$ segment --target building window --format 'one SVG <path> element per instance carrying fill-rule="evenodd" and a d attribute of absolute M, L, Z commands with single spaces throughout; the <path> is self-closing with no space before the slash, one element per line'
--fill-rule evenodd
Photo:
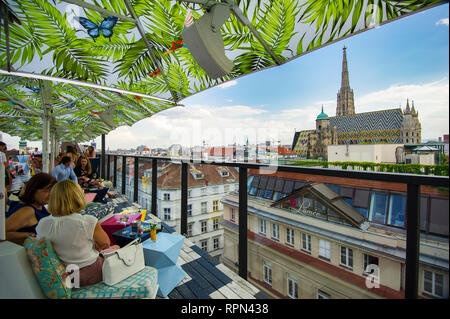
<path fill-rule="evenodd" d="M 257 191 L 257 188 L 255 187 L 251 187 L 249 193 L 250 195 L 255 196 Z"/>
<path fill-rule="evenodd" d="M 278 240 L 279 240 L 279 225 L 275 223 L 272 223 L 272 238 Z"/>
<path fill-rule="evenodd" d="M 308 252 L 311 252 L 311 235 L 310 235 L 303 233 L 302 234 L 302 249 Z"/>
<path fill-rule="evenodd" d="M 286 243 L 290 245 L 294 246 L 294 230 L 289 228 L 286 228 Z"/>
<path fill-rule="evenodd" d="M 187 216 L 192 216 L 192 204 L 188 204 L 187 207 Z"/>
<path fill-rule="evenodd" d="M 220 240 L 219 242 L 219 237 L 215 237 L 214 239 L 213 237 L 213 249 L 215 250 L 219 249 L 220 245 L 219 247 Z"/>
<path fill-rule="evenodd" d="M 203 214 L 207 213 L 207 202 L 201 202 L 201 213 Z"/>
<path fill-rule="evenodd" d="M 187 235 L 188 237 L 192 237 L 192 233 L 193 223 L 191 223 L 187 225 Z"/>
<path fill-rule="evenodd" d="M 423 277 L 424 278 L 423 285 L 423 291 L 434 296 L 440 297 L 444 297 L 444 277 L 442 274 L 438 274 L 434 272 L 426 270 L 424 270 Z"/>
<path fill-rule="evenodd" d="M 208 246 L 208 240 L 202 240 L 201 242 L 200 240 L 201 248 L 201 249 L 205 251 L 206 252 L 207 252 Z"/>
<path fill-rule="evenodd" d="M 267 199 L 271 199 L 272 197 L 273 191 L 271 190 L 266 190 L 265 193 L 264 197 Z"/>
<path fill-rule="evenodd" d="M 353 268 L 353 251 L 352 249 L 347 247 L 341 246 L 341 253 L 340 264 L 347 267 L 352 268 Z"/>
<path fill-rule="evenodd" d="M 164 219 L 166 220 L 170 220 L 171 218 L 171 208 L 164 208 Z"/>
<path fill-rule="evenodd" d="M 206 194 L 207 189 L 205 188 L 201 188 L 201 196 L 207 195 Z"/>
<path fill-rule="evenodd" d="M 259 233 L 265 235 L 266 235 L 266 220 L 264 219 L 259 219 Z"/>
<path fill-rule="evenodd" d="M 164 201 L 169 201 L 170 199 L 170 193 L 164 193 L 163 197 L 164 195 Z"/>
<path fill-rule="evenodd" d="M 369 221 L 376 222 L 376 223 L 385 224 L 387 207 L 388 201 L 388 195 L 385 193 L 376 193 L 375 191 L 372 195 L 369 214 Z"/>
<path fill-rule="evenodd" d="M 318 290 L 317 293 L 317 299 L 331 299 L 331 296 L 328 294 L 320 290 Z"/>
<path fill-rule="evenodd" d="M 188 198 L 191 198 L 192 196 L 192 190 L 188 190 Z"/>
<path fill-rule="evenodd" d="M 213 230 L 218 230 L 219 228 L 219 220 L 220 219 L 216 218 L 214 219 L 213 220 Z"/>
<path fill-rule="evenodd" d="M 201 221 L 201 231 L 202 233 L 206 233 L 207 231 L 207 221 Z"/>
<path fill-rule="evenodd" d="M 263 266 L 264 282 L 265 282 L 271 286 L 272 286 L 272 271 L 270 263 L 264 262 Z"/>
<path fill-rule="evenodd" d="M 298 281 L 296 278 L 292 277 L 288 274 L 287 277 L 287 295 L 292 298 L 294 299 L 298 299 Z"/>
<path fill-rule="evenodd" d="M 328 260 L 330 260 L 330 251 L 331 243 L 328 241 L 321 239 L 320 238 L 319 247 L 319 256 L 324 258 Z"/>
<path fill-rule="evenodd" d="M 378 278 L 379 272 L 378 268 L 379 264 L 379 260 L 378 257 L 376 257 L 366 254 L 364 254 L 364 274 L 367 275 L 371 275 L 377 278 Z"/>
<path fill-rule="evenodd" d="M 402 227 L 404 227 L 405 218 L 406 204 L 406 197 L 402 195 L 391 195 L 390 198 L 388 217 L 388 224 L 395 226 Z"/>
<path fill-rule="evenodd" d="M 236 219 L 235 210 L 233 209 L 231 209 L 230 220 L 234 222 L 236 221 Z"/>
<path fill-rule="evenodd" d="M 219 202 L 218 200 L 214 200 L 213 203 L 213 212 L 217 212 L 219 209 Z"/>

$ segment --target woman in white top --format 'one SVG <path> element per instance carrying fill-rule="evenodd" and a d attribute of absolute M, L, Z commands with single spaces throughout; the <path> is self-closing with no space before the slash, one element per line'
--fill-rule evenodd
<path fill-rule="evenodd" d="M 73 265 L 79 267 L 79 273 L 80 287 L 91 285 L 102 281 L 102 273 L 103 257 L 99 252 L 109 248 L 118 249 L 119 245 L 110 247 L 110 241 L 108 236 L 95 217 L 88 215 L 83 215 L 76 213 L 85 208 L 86 204 L 84 193 L 78 183 L 71 180 L 64 180 L 55 184 L 51 191 L 48 209 L 51 215 L 40 220 L 36 228 L 37 236 L 39 238 L 45 237 L 50 240 L 57 255 L 66 266 Z"/>

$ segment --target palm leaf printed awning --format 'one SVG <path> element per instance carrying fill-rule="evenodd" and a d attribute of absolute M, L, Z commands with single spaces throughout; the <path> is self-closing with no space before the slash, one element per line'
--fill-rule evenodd
<path fill-rule="evenodd" d="M 2 21 L 0 48 L 1 77 L 0 130 L 29 139 L 40 139 L 39 127 L 31 124 L 38 120 L 42 110 L 39 96 L 26 87 L 39 87 L 37 79 L 27 79 L 27 74 L 31 73 L 76 80 L 111 88 L 126 90 L 140 96 L 145 95 L 142 101 L 134 98 L 132 93 L 121 95 L 111 92 L 88 89 L 54 81 L 50 83 L 53 112 L 56 116 L 56 126 L 60 137 L 70 134 L 82 138 L 92 138 L 122 125 L 130 125 L 157 112 L 174 106 L 188 96 L 230 80 L 270 67 L 285 63 L 310 51 L 352 35 L 393 20 L 447 2 L 432 0 L 406 0 L 402 1 L 384 0 L 209 0 L 172 1 L 164 0 L 64 0 L 20 0 L 4 2 L 0 0 Z M 213 79 L 200 67 L 182 40 L 182 34 L 188 22 L 194 23 L 214 6 L 224 6 L 232 13 L 220 29 L 227 58 L 235 64 L 232 71 L 224 76 Z M 107 31 L 98 30 L 91 31 L 78 23 L 87 19 L 99 27 L 104 19 L 114 20 Z M 113 122 L 101 121 L 93 112 L 106 112 Z M 78 104 L 69 110 L 63 99 L 70 101 L 77 100 Z M 13 77 L 9 71 L 23 72 L 24 78 Z M 18 116 L 22 117 L 20 121 L 7 120 Z M 93 31 L 99 31 L 99 37 L 92 37 Z"/>

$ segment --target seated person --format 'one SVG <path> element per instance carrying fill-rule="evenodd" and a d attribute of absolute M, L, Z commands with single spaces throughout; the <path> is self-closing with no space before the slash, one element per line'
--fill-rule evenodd
<path fill-rule="evenodd" d="M 36 232 L 35 228 L 41 218 L 49 216 L 49 214 L 44 205 L 48 204 L 50 191 L 53 186 L 56 182 L 55 178 L 51 175 L 46 173 L 39 173 L 30 178 L 30 179 L 23 188 L 19 196 L 20 201 L 11 203 L 10 207 L 6 215 L 6 239 L 8 240 L 22 245 L 25 239 L 29 236 L 34 236 Z"/>
<path fill-rule="evenodd" d="M 82 188 L 102 188 L 103 186 L 98 180 L 93 178 L 92 173 L 92 169 L 91 164 L 88 158 L 82 155 L 79 159 L 77 164 L 74 170 L 75 173 L 78 178 L 78 182 Z"/>
<path fill-rule="evenodd" d="M 85 152 L 85 156 L 89 158 L 95 158 L 95 151 L 93 146 L 88 146 Z"/>
<path fill-rule="evenodd" d="M 71 165 L 72 161 L 70 157 L 66 156 L 65 156 L 61 158 L 61 163 L 55 167 L 52 171 L 52 175 L 55 177 L 58 182 L 64 180 L 68 179 L 72 179 L 73 181 L 78 182 L 77 176 L 76 175 Z"/>
<path fill-rule="evenodd" d="M 48 208 L 51 215 L 41 220 L 36 228 L 38 238 L 44 237 L 51 240 L 55 252 L 65 265 L 74 264 L 80 268 L 79 273 L 80 287 L 95 284 L 102 281 L 102 267 L 104 260 L 103 256 L 99 252 L 106 249 L 119 249 L 119 246 L 110 246 L 110 241 L 108 236 L 101 226 L 98 220 L 94 216 L 88 215 L 82 215 L 77 213 L 85 208 L 86 204 L 84 193 L 80 186 L 75 182 L 71 180 L 64 180 L 56 184 L 51 191 Z"/>

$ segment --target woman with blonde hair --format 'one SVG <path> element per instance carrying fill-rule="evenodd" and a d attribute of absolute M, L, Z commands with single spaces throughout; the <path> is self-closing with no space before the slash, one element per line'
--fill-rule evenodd
<path fill-rule="evenodd" d="M 52 189 L 48 206 L 51 216 L 41 219 L 36 229 L 38 238 L 45 237 L 50 240 L 57 255 L 66 266 L 71 265 L 76 265 L 79 269 L 79 273 L 80 287 L 91 285 L 102 281 L 102 273 L 103 257 L 99 252 L 106 249 L 118 249 L 119 246 L 110 246 L 110 241 L 108 236 L 94 216 L 88 215 L 82 215 L 78 213 L 85 208 L 86 204 L 84 193 L 80 186 L 75 182 L 71 180 L 65 180 L 57 183 Z"/>

